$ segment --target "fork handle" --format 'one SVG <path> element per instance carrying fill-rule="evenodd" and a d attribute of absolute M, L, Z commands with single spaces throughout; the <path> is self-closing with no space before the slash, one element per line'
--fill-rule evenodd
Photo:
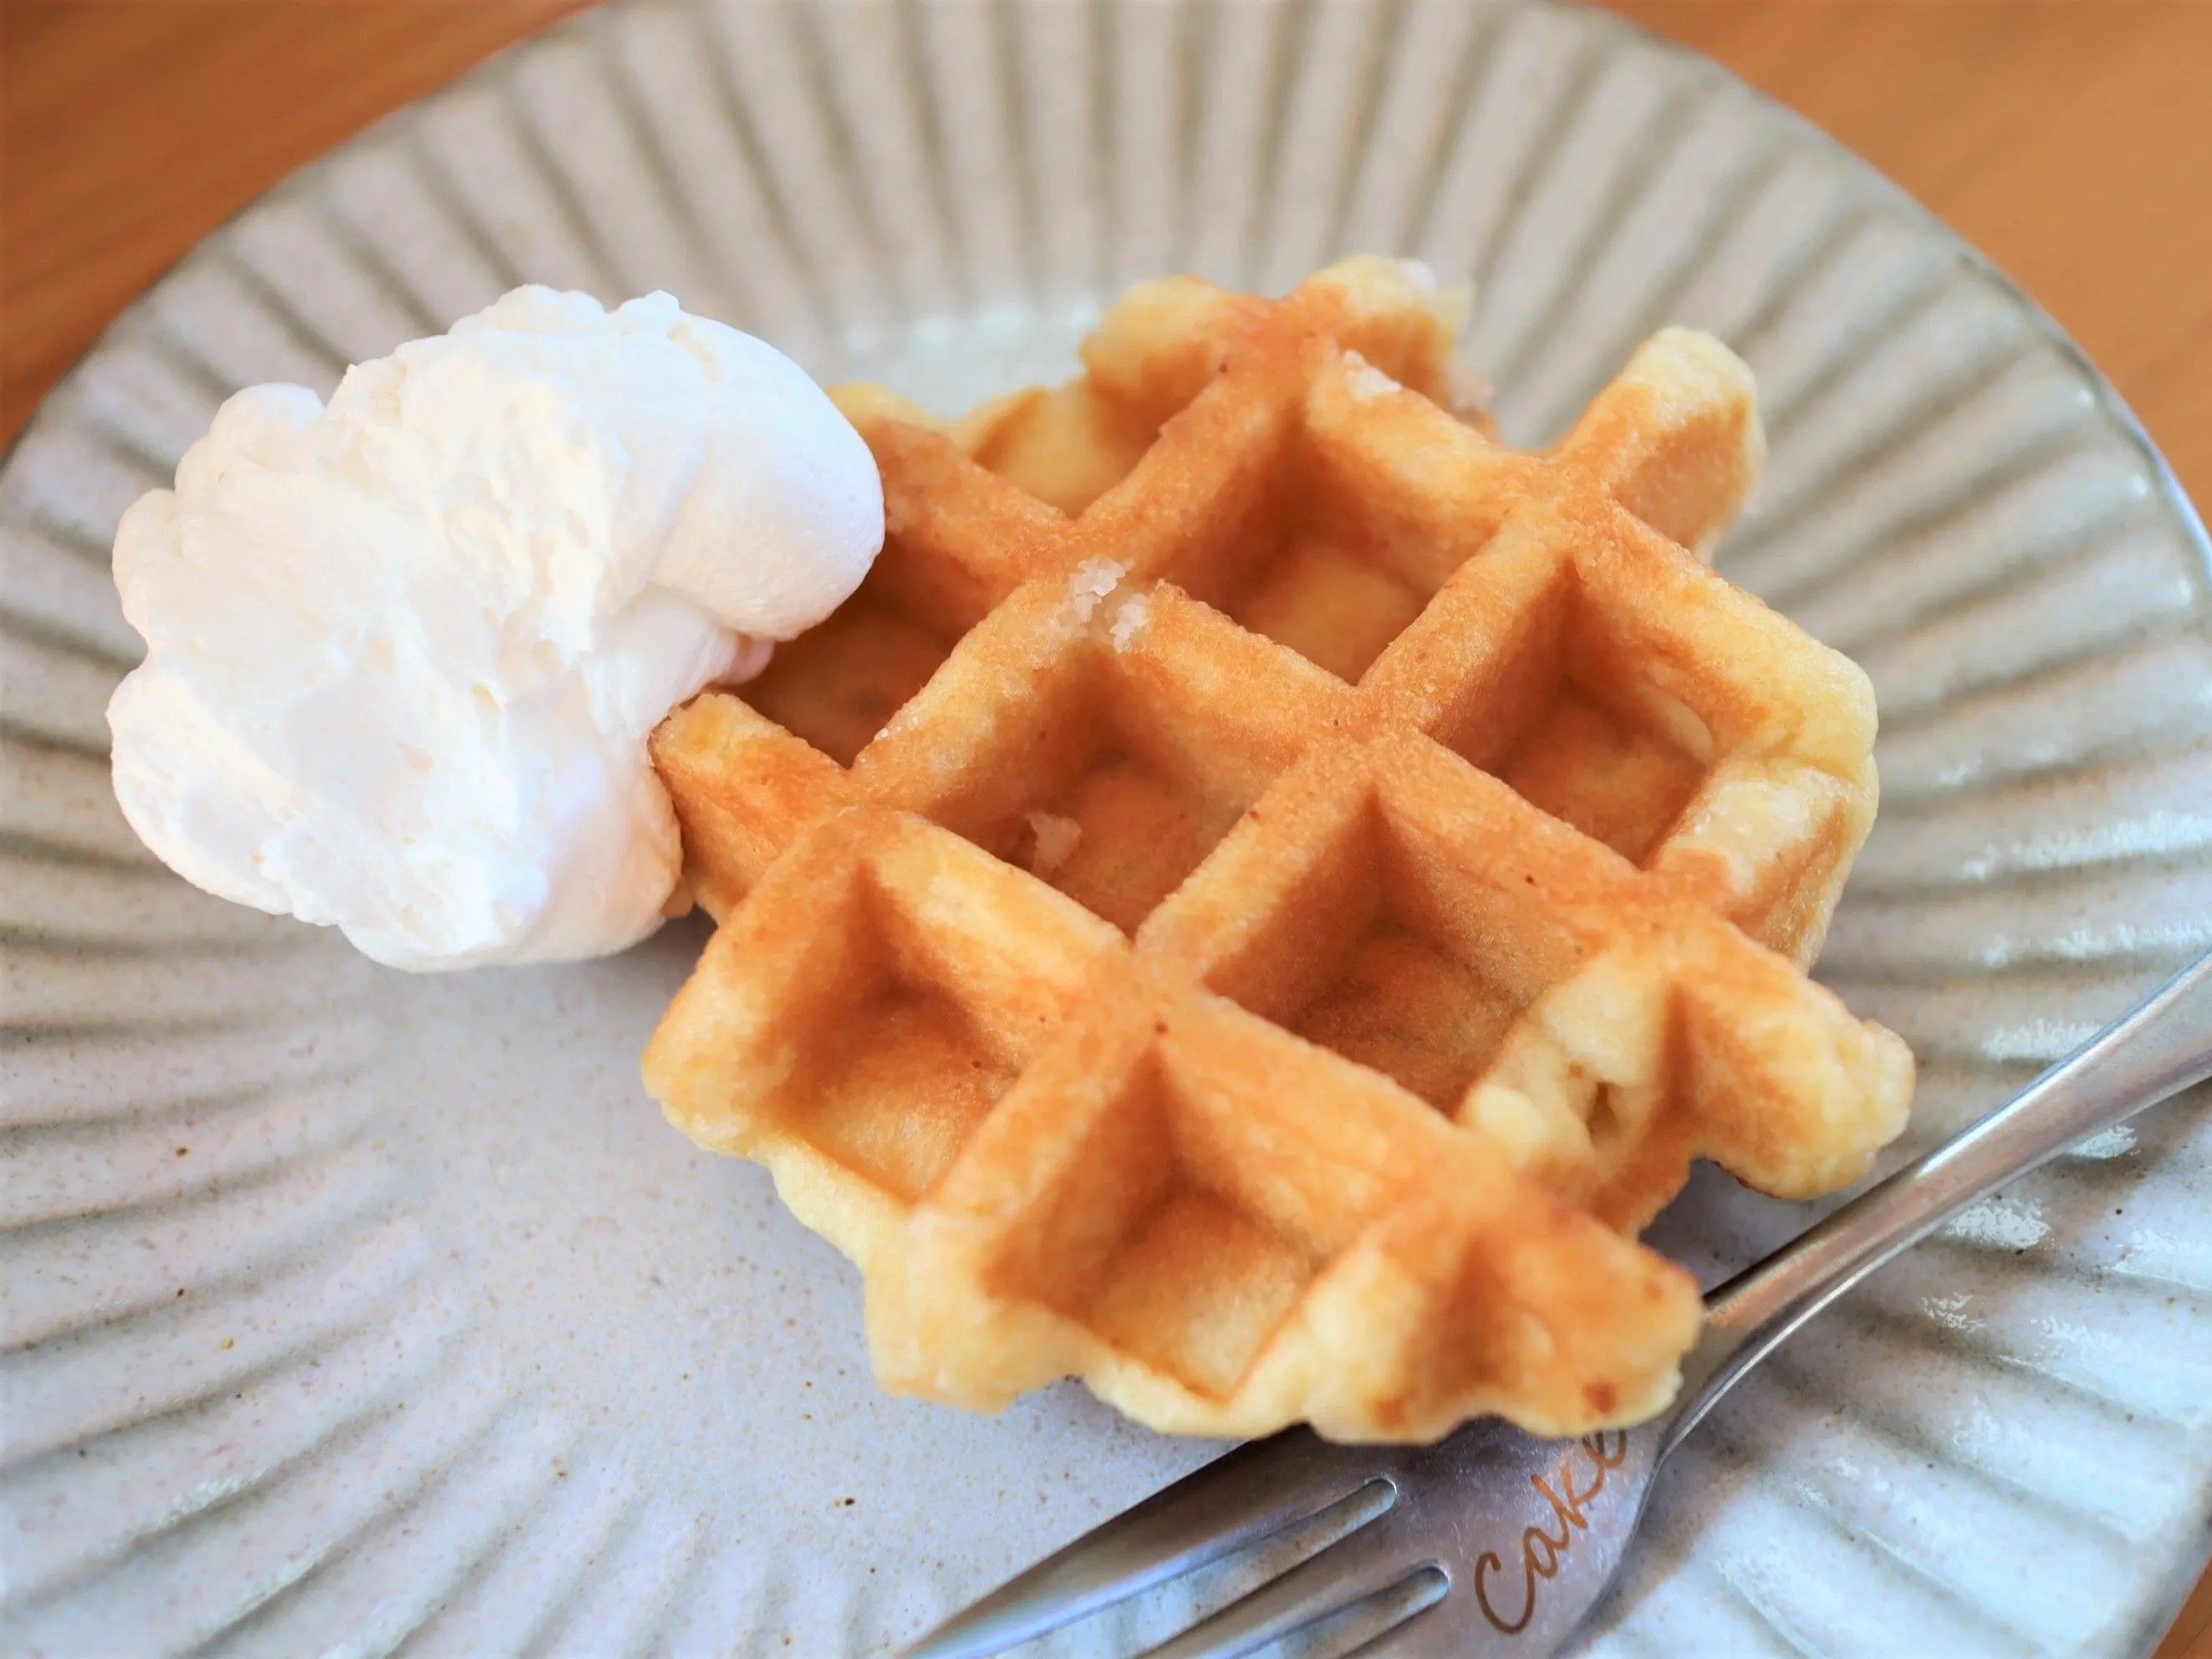
<path fill-rule="evenodd" d="M 2045 1073 L 2005 1106 L 1875 1185 L 1778 1251 L 1708 1295 L 1706 1334 L 1685 1362 L 1682 1395 L 1662 1435 L 1661 1455 L 1671 1451 L 1730 1387 L 1797 1328 L 1868 1274 L 1983 1197 L 2075 1144 L 2212 1074 L 2212 953 L 2191 963 L 2124 1017 Z"/>

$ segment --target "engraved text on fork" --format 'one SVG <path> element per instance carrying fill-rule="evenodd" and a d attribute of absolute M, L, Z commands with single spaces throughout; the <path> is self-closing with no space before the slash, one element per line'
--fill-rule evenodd
<path fill-rule="evenodd" d="M 1589 1529 L 1583 1507 L 1604 1489 L 1608 1474 L 1626 1460 L 1628 1440 L 1626 1431 L 1599 1432 L 1582 1437 L 1565 1453 L 1550 1476 L 1533 1475 L 1530 1484 L 1547 1501 L 1559 1529 L 1555 1534 L 1539 1523 L 1526 1527 L 1521 1538 L 1520 1563 L 1523 1583 L 1516 1616 L 1510 1617 L 1492 1597 L 1491 1575 L 1505 1573 L 1505 1563 L 1495 1551 L 1486 1551 L 1476 1561 L 1474 1580 L 1474 1593 L 1486 1619 L 1501 1633 L 1514 1634 L 1527 1627 L 1535 1611 L 1540 1583 L 1552 1580 L 1575 1541 L 1577 1531 Z M 1577 1472 L 1585 1472 L 1588 1484 L 1577 1485 Z"/>

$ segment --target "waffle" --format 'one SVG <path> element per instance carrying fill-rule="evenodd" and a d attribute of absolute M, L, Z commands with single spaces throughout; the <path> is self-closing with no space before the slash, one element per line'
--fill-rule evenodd
<path fill-rule="evenodd" d="M 1072 386 L 1021 392 L 945 424 L 872 387 L 839 392 L 884 474 L 888 540 L 862 590 L 739 693 L 708 693 L 668 718 L 653 744 L 684 829 L 690 889 L 721 924 L 647 1050 L 647 1084 L 688 1135 L 769 1165 L 787 1204 L 861 1268 L 874 1364 L 887 1387 L 985 1409 L 1071 1373 L 1135 1419 L 1167 1431 L 1254 1436 L 1303 1419 L 1337 1439 L 1425 1439 L 1485 1412 L 1560 1435 L 1642 1419 L 1664 1405 L 1699 1318 L 1693 1284 L 1634 1237 L 1704 1156 L 1767 1193 L 1809 1197 L 1854 1180 L 1904 1121 L 1912 1073 L 1905 1049 L 1802 975 L 1875 806 L 1872 696 L 1861 673 L 1700 563 L 1752 485 L 1762 453 L 1747 372 L 1710 338 L 1672 330 L 1650 342 L 1551 452 L 1505 449 L 1453 372 L 1454 306 L 1408 267 L 1363 258 L 1268 301 L 1182 278 L 1137 289 L 1104 317 Z"/>

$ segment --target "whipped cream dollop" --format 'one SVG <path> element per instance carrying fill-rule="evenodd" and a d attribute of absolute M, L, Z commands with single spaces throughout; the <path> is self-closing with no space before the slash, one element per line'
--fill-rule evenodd
<path fill-rule="evenodd" d="M 409 969 L 575 959 L 622 949 L 659 924 L 680 868 L 678 829 L 646 746 L 654 724 L 708 683 L 757 674 L 771 647 L 823 619 L 859 585 L 883 541 L 881 481 L 863 441 L 804 371 L 767 344 L 653 294 L 609 312 L 589 295 L 528 286 L 434 337 L 350 369 L 327 404 L 299 386 L 257 386 L 231 397 L 179 465 L 173 489 L 149 493 L 122 520 L 113 561 L 125 616 L 149 647 L 110 705 L 115 790 L 129 823 L 163 862 L 210 893 L 338 928 L 372 958 Z"/>

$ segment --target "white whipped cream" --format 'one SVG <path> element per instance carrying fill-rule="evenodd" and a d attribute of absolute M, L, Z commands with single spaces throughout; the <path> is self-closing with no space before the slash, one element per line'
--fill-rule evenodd
<path fill-rule="evenodd" d="M 174 489 L 150 492 L 122 520 L 113 560 L 125 614 L 149 649 L 110 703 L 115 788 L 126 817 L 159 858 L 198 885 L 233 901 L 337 927 L 369 957 L 410 969 L 574 959 L 622 949 L 657 926 L 680 867 L 678 830 L 646 748 L 653 725 L 708 683 L 757 673 L 770 647 L 823 618 L 858 586 L 883 541 L 881 483 L 867 448 L 799 367 L 763 343 L 653 294 L 609 313 L 590 296 L 529 286 L 434 337 L 349 370 L 326 406 L 305 387 L 264 385 L 234 395 L 179 465 Z"/>

